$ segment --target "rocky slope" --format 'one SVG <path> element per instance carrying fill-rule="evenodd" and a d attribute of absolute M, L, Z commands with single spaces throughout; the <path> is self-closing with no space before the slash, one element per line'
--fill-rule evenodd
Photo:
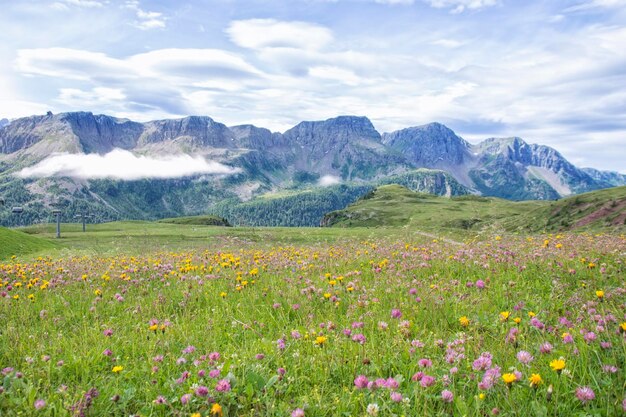
<path fill-rule="evenodd" d="M 493 138 L 476 145 L 469 144 L 444 125 L 433 123 L 381 135 L 366 117 L 342 116 L 322 121 L 304 121 L 281 134 L 251 125 L 227 126 L 206 116 L 194 116 L 173 120 L 160 120 L 143 123 L 86 112 L 75 112 L 28 117 L 14 120 L 0 128 L 0 195 L 13 205 L 27 205 L 28 213 L 21 221 L 46 220 L 49 205 L 54 202 L 72 210 L 88 207 L 105 218 L 150 218 L 207 212 L 215 204 L 224 198 L 246 200 L 263 194 L 324 184 L 348 183 L 372 185 L 396 182 L 415 190 L 445 195 L 472 193 L 518 200 L 527 199 L 550 199 L 591 190 L 626 184 L 626 177 L 620 174 L 575 167 L 551 147 L 528 144 L 519 138 Z M 125 182 L 108 180 L 40 179 L 21 179 L 13 175 L 23 168 L 36 164 L 55 152 L 104 154 L 118 148 L 144 155 L 163 155 L 184 154 L 199 155 L 240 169 L 239 174 L 223 177 L 199 177 L 167 180 L 146 180 Z M 6 210 L 0 213 L 0 222 L 7 224 L 16 221 Z"/>

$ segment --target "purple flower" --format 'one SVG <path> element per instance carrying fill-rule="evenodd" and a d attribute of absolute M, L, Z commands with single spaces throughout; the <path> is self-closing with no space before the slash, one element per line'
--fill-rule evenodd
<path fill-rule="evenodd" d="M 352 338 L 353 341 L 363 345 L 366 341 L 366 337 L 362 334 L 358 333 L 360 334 L 353 335 Z"/>
<path fill-rule="evenodd" d="M 398 319 L 402 317 L 402 312 L 398 309 L 392 309 L 391 313 L 391 317 L 395 319 Z"/>
<path fill-rule="evenodd" d="M 596 340 L 597 337 L 595 333 L 593 332 L 589 332 L 584 335 L 584 340 L 588 343 L 590 343 Z"/>
<path fill-rule="evenodd" d="M 201 397 L 207 397 L 209 393 L 209 389 L 205 386 L 198 386 L 195 391 L 195 395 Z"/>
<path fill-rule="evenodd" d="M 418 360 L 418 365 L 422 368 L 430 368 L 432 365 L 432 361 L 429 359 L 425 358 Z"/>
<path fill-rule="evenodd" d="M 527 365 L 531 362 L 532 362 L 534 358 L 533 357 L 529 352 L 523 350 L 518 352 L 516 356 L 519 362 L 525 365 Z"/>
<path fill-rule="evenodd" d="M 385 385 L 388 389 L 394 390 L 398 388 L 399 384 L 394 378 L 391 377 L 386 380 Z"/>
<path fill-rule="evenodd" d="M 156 362 L 162 362 L 164 358 L 164 356 L 162 355 L 158 355 L 154 357 L 153 356 L 153 361 Z"/>
<path fill-rule="evenodd" d="M 158 396 L 154 401 L 154 403 L 159 405 L 168 403 L 164 396 Z"/>
<path fill-rule="evenodd" d="M 257 354 L 256 353 L 255 357 L 257 360 L 261 360 L 265 358 L 265 355 L 261 353 Z"/>
<path fill-rule="evenodd" d="M 213 352 L 209 354 L 209 360 L 214 361 L 216 361 L 220 359 L 220 354 L 217 352 Z"/>
<path fill-rule="evenodd" d="M 586 403 L 594 399 L 595 399 L 595 394 L 593 390 L 589 387 L 588 386 L 584 386 L 582 387 L 578 387 L 575 392 L 576 397 L 577 397 L 581 402 Z"/>
<path fill-rule="evenodd" d="M 397 392 L 391 392 L 390 396 L 392 401 L 395 402 L 400 402 L 402 401 L 402 397 L 401 393 Z"/>
<path fill-rule="evenodd" d="M 228 392 L 231 390 L 231 386 L 229 381 L 225 379 L 219 380 L 215 388 L 217 392 Z"/>
<path fill-rule="evenodd" d="M 362 389 L 367 388 L 369 382 L 367 377 L 363 375 L 360 375 L 356 377 L 354 381 L 354 384 L 357 388 Z"/>
<path fill-rule="evenodd" d="M 181 403 L 184 405 L 188 404 L 192 398 L 192 395 L 190 394 L 184 394 L 181 398 Z"/>
<path fill-rule="evenodd" d="M 185 354 L 190 354 L 194 352 L 195 352 L 196 348 L 194 346 L 190 345 L 183 349 L 182 353 Z"/>
<path fill-rule="evenodd" d="M 103 351 L 103 355 L 106 356 L 112 356 L 112 351 L 109 349 L 107 349 Z"/>
<path fill-rule="evenodd" d="M 544 342 L 540 347 L 540 352 L 543 354 L 548 354 L 552 352 L 553 348 L 553 346 L 548 342 Z"/>
<path fill-rule="evenodd" d="M 113 332 L 113 330 L 109 328 L 110 329 L 105 329 L 103 332 L 104 335 L 108 337 L 112 336 Z"/>
<path fill-rule="evenodd" d="M 480 280 L 477 280 L 475 284 L 476 288 L 480 289 L 484 289 L 485 287 L 485 283 L 484 281 L 479 279 Z"/>
<path fill-rule="evenodd" d="M 214 369 L 209 372 L 209 377 L 215 379 L 215 378 L 219 377 L 221 371 L 218 369 Z"/>
<path fill-rule="evenodd" d="M 435 382 L 435 378 L 431 376 L 427 375 L 424 375 L 420 381 L 420 385 L 425 388 L 428 387 L 432 386 Z"/>
<path fill-rule="evenodd" d="M 291 413 L 291 417 L 304 417 L 305 415 L 305 413 L 303 409 L 301 408 L 297 408 Z"/>
<path fill-rule="evenodd" d="M 39 410 L 45 407 L 46 405 L 46 404 L 45 400 L 41 399 L 37 399 L 34 403 L 34 408 L 37 410 Z"/>
<path fill-rule="evenodd" d="M 473 362 L 472 366 L 475 371 L 481 370 L 485 370 L 491 367 L 492 363 L 492 355 L 488 352 L 483 352 L 480 357 Z"/>
<path fill-rule="evenodd" d="M 441 393 L 441 397 L 444 402 L 451 403 L 453 402 L 454 396 L 452 392 L 448 390 L 443 390 Z"/>
<path fill-rule="evenodd" d="M 280 368 L 277 369 L 278 376 L 279 375 L 285 375 L 286 371 L 285 368 L 280 367 Z"/>

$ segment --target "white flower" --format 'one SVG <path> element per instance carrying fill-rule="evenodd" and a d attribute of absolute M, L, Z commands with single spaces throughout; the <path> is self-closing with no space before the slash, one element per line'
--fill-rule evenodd
<path fill-rule="evenodd" d="M 367 414 L 371 416 L 375 416 L 378 415 L 379 410 L 379 406 L 375 403 L 370 403 L 367 407 L 366 412 L 367 410 Z"/>

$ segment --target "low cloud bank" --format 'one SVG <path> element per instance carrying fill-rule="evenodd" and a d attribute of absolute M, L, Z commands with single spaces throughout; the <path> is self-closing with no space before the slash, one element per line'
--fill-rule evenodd
<path fill-rule="evenodd" d="M 338 177 L 330 175 L 326 175 L 324 176 L 323 176 L 319 179 L 318 184 L 320 186 L 329 186 L 339 184 L 341 183 L 341 179 Z"/>
<path fill-rule="evenodd" d="M 23 178 L 61 177 L 68 177 L 82 179 L 108 179 L 125 180 L 177 178 L 200 174 L 231 174 L 240 172 L 240 169 L 227 166 L 217 162 L 207 160 L 199 156 L 194 157 L 187 155 L 165 156 L 161 157 L 139 156 L 125 150 L 116 149 L 104 155 L 92 154 L 54 154 L 34 166 L 22 169 L 17 175 Z"/>

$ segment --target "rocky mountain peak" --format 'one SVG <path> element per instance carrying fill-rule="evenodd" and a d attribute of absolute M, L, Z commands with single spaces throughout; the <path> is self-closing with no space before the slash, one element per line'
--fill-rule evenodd
<path fill-rule="evenodd" d="M 357 140 L 372 140 L 380 143 L 381 137 L 367 117 L 347 116 L 341 116 L 321 121 L 305 121 L 286 131 L 283 136 L 303 144 L 310 144 L 320 140 L 320 138 L 327 138 L 335 141 L 339 143 L 346 141 Z"/>
<path fill-rule="evenodd" d="M 406 156 L 410 161 L 418 166 L 431 168 L 438 167 L 442 167 L 461 164 L 470 157 L 469 144 L 444 125 L 439 123 L 429 123 L 429 124 L 403 129 L 383 135 L 383 143 Z"/>

